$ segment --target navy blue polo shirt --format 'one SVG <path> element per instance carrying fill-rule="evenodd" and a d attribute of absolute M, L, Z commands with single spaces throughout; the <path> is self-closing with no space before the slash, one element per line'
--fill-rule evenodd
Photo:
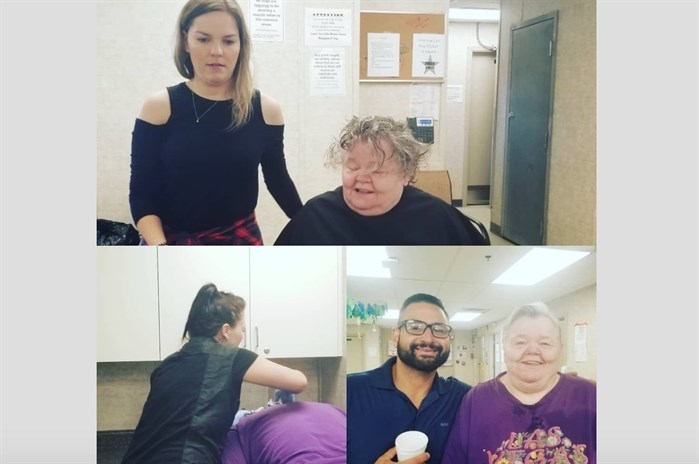
<path fill-rule="evenodd" d="M 461 400 L 471 387 L 452 377 L 445 379 L 437 375 L 428 394 L 422 402 L 419 409 L 415 407 L 408 397 L 395 387 L 392 377 L 392 368 L 397 359 L 393 356 L 381 366 L 373 370 L 347 375 L 347 464 L 374 464 L 377 459 L 394 445 L 395 438 L 401 433 L 408 430 L 420 430 L 429 436 L 427 451 L 431 456 L 429 464 L 440 464 L 449 433 Z"/>

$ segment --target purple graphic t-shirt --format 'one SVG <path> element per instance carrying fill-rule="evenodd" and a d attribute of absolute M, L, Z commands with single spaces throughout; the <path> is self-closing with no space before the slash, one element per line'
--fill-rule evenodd
<path fill-rule="evenodd" d="M 462 401 L 450 434 L 443 460 L 447 464 L 596 464 L 596 386 L 590 381 L 563 374 L 556 386 L 537 403 L 532 405 L 525 405 L 512 396 L 500 381 L 501 373 L 497 378 L 475 386 Z"/>

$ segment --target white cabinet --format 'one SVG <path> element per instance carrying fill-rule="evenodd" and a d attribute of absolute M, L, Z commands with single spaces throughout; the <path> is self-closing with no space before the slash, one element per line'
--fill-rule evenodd
<path fill-rule="evenodd" d="M 135 361 L 151 361 L 160 359 L 159 343 L 158 296 L 158 277 L 156 247 L 97 247 L 97 362 Z"/>
<path fill-rule="evenodd" d="M 248 347 L 263 356 L 273 358 L 342 356 L 344 340 L 342 334 L 344 319 L 344 249 L 339 247 L 258 247 L 250 249 L 250 280 L 249 321 L 247 327 Z"/>
<path fill-rule="evenodd" d="M 180 349 L 185 325 L 194 298 L 201 287 L 209 282 L 215 284 L 219 291 L 234 293 L 249 303 L 249 252 L 247 247 L 215 247 L 192 246 L 188 247 L 160 247 L 158 254 L 160 309 L 160 338 L 161 360 Z M 246 314 L 250 310 L 246 306 Z"/>
<path fill-rule="evenodd" d="M 191 247 L 98 247 L 98 361 L 140 361 L 164 359 L 182 346 L 184 329 L 193 300 L 200 288 L 207 283 L 214 283 L 219 290 L 234 293 L 246 301 L 245 319 L 246 327 L 245 346 L 263 356 L 273 358 L 319 357 L 342 356 L 344 344 L 343 332 L 345 289 L 344 250 L 340 247 Z"/>

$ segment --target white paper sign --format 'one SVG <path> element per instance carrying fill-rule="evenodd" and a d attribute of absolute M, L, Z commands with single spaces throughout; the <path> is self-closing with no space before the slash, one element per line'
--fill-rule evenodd
<path fill-rule="evenodd" d="M 345 96 L 345 50 L 341 48 L 315 49 L 310 57 L 310 88 L 309 93 L 313 96 L 324 95 Z"/>
<path fill-rule="evenodd" d="M 430 117 L 439 120 L 440 84 L 412 84 L 411 87 L 409 117 Z"/>
<path fill-rule="evenodd" d="M 251 40 L 255 42 L 284 42 L 284 15 L 283 0 L 250 0 L 250 30 Z"/>
<path fill-rule="evenodd" d="M 367 33 L 367 50 L 368 54 L 367 73 L 367 77 L 395 77 L 399 76 L 399 46 L 400 34 L 396 33 Z"/>
<path fill-rule="evenodd" d="M 445 63 L 445 34 L 413 34 L 413 54 L 412 73 L 413 77 L 444 77 Z"/>
<path fill-rule="evenodd" d="M 447 102 L 462 103 L 463 101 L 463 93 L 464 87 L 461 85 L 447 85 Z"/>
<path fill-rule="evenodd" d="M 352 17 L 350 9 L 319 9 L 305 8 L 305 46 L 352 46 Z"/>

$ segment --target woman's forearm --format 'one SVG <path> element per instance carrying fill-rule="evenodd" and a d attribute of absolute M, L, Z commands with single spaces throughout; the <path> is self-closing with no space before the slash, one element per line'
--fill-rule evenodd
<path fill-rule="evenodd" d="M 157 215 L 148 215 L 143 217 L 137 222 L 136 226 L 140 234 L 148 245 L 158 245 L 167 243 L 161 220 Z"/>

